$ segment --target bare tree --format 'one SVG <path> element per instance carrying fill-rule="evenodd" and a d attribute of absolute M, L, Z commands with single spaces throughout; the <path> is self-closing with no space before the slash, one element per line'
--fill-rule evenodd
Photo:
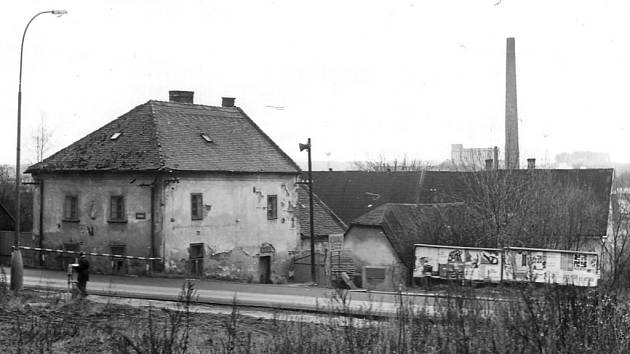
<path fill-rule="evenodd" d="M 401 158 L 395 158 L 390 160 L 381 155 L 378 159 L 370 161 L 353 161 L 354 168 L 361 171 L 380 172 L 396 172 L 413 171 L 432 170 L 436 168 L 435 164 L 417 159 L 410 159 L 405 155 Z"/>
<path fill-rule="evenodd" d="M 593 228 L 600 222 L 604 211 L 600 210 L 601 204 L 596 201 L 593 191 L 587 186 L 568 175 L 563 175 L 546 170 L 488 170 L 490 171 L 462 172 L 460 188 L 453 191 L 445 191 L 444 201 L 462 201 L 470 208 L 468 221 L 478 218 L 483 225 L 475 227 L 475 242 L 471 245 L 491 247 L 518 246 L 568 249 L 578 249 L 590 240 Z"/>
<path fill-rule="evenodd" d="M 45 120 L 45 115 L 42 113 L 39 124 L 34 132 L 33 131 L 32 138 L 33 146 L 35 150 L 35 162 L 41 162 L 46 154 L 50 149 L 53 135 L 53 131 L 46 125 Z"/>
<path fill-rule="evenodd" d="M 607 283 L 610 288 L 614 288 L 623 285 L 627 285 L 628 277 L 628 272 L 630 269 L 630 175 L 625 174 L 616 179 L 611 198 L 611 208 L 608 234 L 605 240 L 602 244 L 603 269 L 608 277 Z"/>

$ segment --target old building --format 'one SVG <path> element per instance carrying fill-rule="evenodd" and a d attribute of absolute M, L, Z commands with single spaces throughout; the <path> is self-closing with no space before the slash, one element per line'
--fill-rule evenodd
<path fill-rule="evenodd" d="M 461 170 L 467 169 L 470 170 L 482 170 L 486 168 L 486 161 L 491 160 L 493 164 L 498 164 L 499 149 L 497 147 L 477 148 L 464 148 L 463 144 L 451 144 L 451 163 L 457 168 Z"/>
<path fill-rule="evenodd" d="M 410 283 L 414 265 L 414 244 L 419 243 L 447 244 L 470 243 L 477 232 L 470 211 L 464 203 L 420 204 L 387 203 L 377 207 L 353 221 L 344 237 L 344 248 L 350 252 L 354 265 L 355 282 L 367 288 L 386 290 L 393 290 Z"/>
<path fill-rule="evenodd" d="M 162 262 L 154 266 L 168 272 L 185 272 L 212 277 L 263 282 L 279 282 L 287 279 L 290 254 L 299 248 L 300 232 L 296 211 L 297 196 L 296 183 L 300 169 L 230 98 L 224 98 L 221 107 L 193 104 L 193 92 L 171 90 L 169 102 L 151 100 L 142 104 L 27 170 L 39 184 L 34 207 L 35 218 L 34 232 L 41 234 L 43 246 L 51 248 L 78 249 L 86 251 L 161 258 Z M 144 263 L 102 259 L 93 259 L 95 271 L 135 272 L 144 268 Z M 46 261 L 51 266 L 61 261 L 50 255 Z"/>
<path fill-rule="evenodd" d="M 351 251 L 355 265 L 355 274 L 374 279 L 387 276 L 382 267 L 399 271 L 390 274 L 389 286 L 408 277 L 409 263 L 404 253 L 411 254 L 414 243 L 482 247 L 525 246 L 591 251 L 594 243 L 601 242 L 601 237 L 606 235 L 609 211 L 612 169 L 574 170 L 497 170 L 473 172 L 424 171 L 418 172 L 370 172 L 356 171 L 334 172 L 316 172 L 313 177 L 318 195 L 349 227 L 344 240 L 344 248 Z M 436 224 L 427 219 L 436 209 L 425 204 L 443 205 L 457 205 L 458 225 L 464 232 L 440 232 L 426 228 Z"/>

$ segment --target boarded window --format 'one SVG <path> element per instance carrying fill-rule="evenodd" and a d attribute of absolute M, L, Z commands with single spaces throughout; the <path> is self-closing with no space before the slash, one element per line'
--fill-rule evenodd
<path fill-rule="evenodd" d="M 125 207 L 124 202 L 124 196 L 112 196 L 110 200 L 110 221 L 126 221 Z"/>
<path fill-rule="evenodd" d="M 267 218 L 268 220 L 272 220 L 277 219 L 277 195 L 268 195 L 267 200 Z"/>
<path fill-rule="evenodd" d="M 203 218 L 203 201 L 202 194 L 200 193 L 194 193 L 192 194 L 191 195 L 191 216 L 192 220 L 202 220 Z"/>
<path fill-rule="evenodd" d="M 64 210 L 63 219 L 67 221 L 71 221 L 78 220 L 78 200 L 77 196 L 65 196 L 64 205 Z"/>

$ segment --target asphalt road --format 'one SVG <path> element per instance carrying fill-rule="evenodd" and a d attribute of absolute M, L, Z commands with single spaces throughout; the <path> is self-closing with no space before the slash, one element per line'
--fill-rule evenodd
<path fill-rule="evenodd" d="M 252 284 L 223 281 L 194 279 L 194 283 L 198 298 L 198 302 L 206 304 L 227 305 L 235 304 L 240 306 L 320 312 L 348 312 L 362 315 L 368 308 L 371 314 L 388 315 L 396 313 L 401 297 L 396 294 L 365 292 L 349 292 L 345 306 L 333 299 L 334 290 L 297 284 L 274 285 L 268 284 Z M 176 278 L 116 276 L 91 274 L 88 284 L 88 293 L 96 295 L 172 301 L 178 299 L 185 279 Z M 61 290 L 68 289 L 67 272 L 33 269 L 24 269 L 24 288 L 31 288 Z M 404 296 L 402 300 L 417 308 L 421 308 L 429 313 L 433 312 L 433 296 Z M 6 269 L 8 279 L 11 270 Z"/>

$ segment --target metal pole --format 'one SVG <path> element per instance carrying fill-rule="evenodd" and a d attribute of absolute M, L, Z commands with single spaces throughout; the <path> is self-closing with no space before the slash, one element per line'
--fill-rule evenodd
<path fill-rule="evenodd" d="M 317 282 L 316 274 L 315 261 L 315 244 L 314 221 L 313 192 L 312 165 L 311 155 L 311 151 L 312 147 L 310 138 L 309 137 L 307 142 L 308 148 L 308 167 L 309 189 L 309 210 L 310 232 L 310 242 L 311 264 L 311 278 L 313 283 Z"/>
<path fill-rule="evenodd" d="M 22 257 L 19 248 L 21 225 L 21 204 L 20 195 L 21 173 L 20 159 L 21 157 L 21 113 L 22 91 L 21 92 L 22 82 L 23 54 L 25 37 L 28 29 L 33 20 L 41 14 L 48 13 L 62 15 L 66 13 L 64 10 L 52 10 L 40 12 L 33 16 L 27 24 L 24 30 L 21 43 L 20 52 L 19 80 L 18 95 L 17 124 L 16 160 L 15 185 L 15 198 L 16 200 L 14 249 L 12 253 L 11 264 L 11 277 L 10 286 L 12 290 L 16 291 L 21 289 L 23 284 L 23 266 Z"/>

